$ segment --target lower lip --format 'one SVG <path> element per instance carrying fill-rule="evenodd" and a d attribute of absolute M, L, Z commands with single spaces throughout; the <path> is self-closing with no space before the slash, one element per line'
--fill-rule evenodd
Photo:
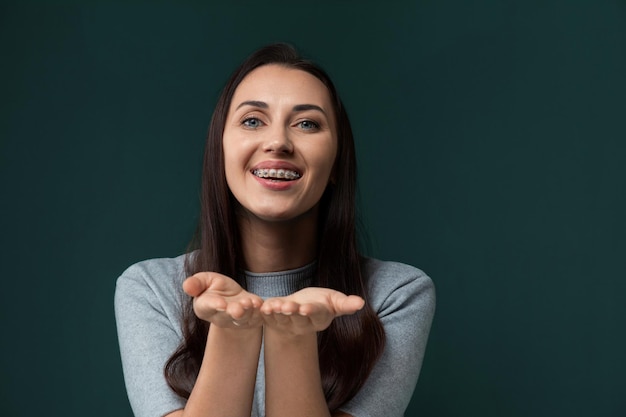
<path fill-rule="evenodd" d="M 276 191 L 282 191 L 287 190 L 294 186 L 299 180 L 299 179 L 288 181 L 278 181 L 261 178 L 251 174 L 261 185 L 268 189 Z"/>

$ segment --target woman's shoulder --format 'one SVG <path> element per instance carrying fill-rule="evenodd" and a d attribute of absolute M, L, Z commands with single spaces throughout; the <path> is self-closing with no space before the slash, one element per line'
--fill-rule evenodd
<path fill-rule="evenodd" d="M 131 288 L 134 290 L 141 288 L 156 294 L 169 294 L 178 293 L 185 276 L 184 266 L 186 254 L 171 258 L 157 258 L 145 260 L 136 263 L 127 268 L 120 276 L 117 280 L 116 287 L 117 292 L 122 291 L 126 288 Z"/>
<path fill-rule="evenodd" d="M 371 285 L 396 287 L 397 286 L 402 286 L 413 283 L 421 283 L 422 285 L 431 286 L 433 285 L 431 278 L 425 272 L 418 268 L 411 265 L 393 261 L 385 261 L 373 258 L 364 257 L 363 260 L 363 272 L 366 279 Z"/>
<path fill-rule="evenodd" d="M 373 258 L 363 258 L 363 274 L 368 290 L 370 301 L 375 310 L 380 310 L 393 305 L 397 307 L 409 303 L 417 303 L 428 309 L 434 309 L 435 301 L 435 289 L 433 281 L 423 270 L 410 265 L 392 261 L 385 261 Z"/>

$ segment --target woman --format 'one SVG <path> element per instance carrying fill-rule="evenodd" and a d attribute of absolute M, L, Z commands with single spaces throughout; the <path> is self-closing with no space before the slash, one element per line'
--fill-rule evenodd
<path fill-rule="evenodd" d="M 329 77 L 317 66 L 300 58 L 292 47 L 280 43 L 257 50 L 232 75 L 217 104 L 208 134 L 203 171 L 201 216 L 193 253 L 173 259 L 154 259 L 131 266 L 117 281 L 115 304 L 123 367 L 130 402 L 136 416 L 402 416 L 407 406 L 418 377 L 434 310 L 434 289 L 430 278 L 411 266 L 360 257 L 357 249 L 355 227 L 356 162 L 352 133 L 347 114 Z"/>

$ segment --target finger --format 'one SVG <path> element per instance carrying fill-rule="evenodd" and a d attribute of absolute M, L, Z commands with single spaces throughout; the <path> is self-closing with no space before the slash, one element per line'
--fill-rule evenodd
<path fill-rule="evenodd" d="M 301 330 L 304 329 L 312 329 L 313 324 L 310 317 L 300 314 L 294 314 L 289 317 L 293 326 Z"/>
<path fill-rule="evenodd" d="M 241 329 L 248 329 L 262 326 L 264 322 L 263 318 L 258 310 L 245 310 L 243 315 L 240 317 L 234 317 L 229 315 L 230 319 L 230 323 L 235 327 Z M 223 314 L 228 315 L 228 312 Z"/>
<path fill-rule="evenodd" d="M 303 334 L 317 331 L 315 330 L 310 317 L 303 316 L 296 314 L 287 315 L 279 313 L 275 313 L 268 316 L 264 316 L 264 322 L 266 327 L 270 327 L 278 330 L 287 332 L 291 334 Z"/>
<path fill-rule="evenodd" d="M 256 309 L 260 308 L 263 302 L 263 300 L 253 294 L 249 294 L 251 295 L 248 297 L 241 298 L 238 302 L 244 310 Z"/>
<path fill-rule="evenodd" d="M 318 314 L 324 310 L 324 309 L 320 304 L 314 303 L 306 303 L 308 304 L 303 304 L 299 307 L 298 312 L 299 315 L 304 316 L 309 316 Z"/>
<path fill-rule="evenodd" d="M 279 312 L 285 315 L 291 315 L 295 313 L 299 312 L 300 304 L 297 303 L 293 301 L 285 301 L 280 305 Z"/>
<path fill-rule="evenodd" d="M 183 282 L 183 288 L 187 294 L 195 297 L 207 290 L 220 291 L 224 291 L 233 290 L 233 287 L 239 287 L 239 285 L 230 278 L 218 273 L 212 272 L 202 272 L 195 274 Z"/>
<path fill-rule="evenodd" d="M 195 275 L 186 279 L 183 283 L 183 291 L 192 297 L 196 297 L 206 290 L 206 288 L 202 280 Z"/>
<path fill-rule="evenodd" d="M 245 320 L 246 319 L 249 327 L 253 327 L 262 326 L 264 321 L 262 316 L 259 310 L 258 309 L 255 309 L 247 311 Z"/>
<path fill-rule="evenodd" d="M 265 301 L 263 309 L 263 313 L 278 313 L 286 315 L 290 315 L 299 312 L 300 303 L 286 299 L 280 298 L 276 298 Z"/>
<path fill-rule="evenodd" d="M 321 326 L 325 328 L 335 316 L 331 310 L 326 305 L 322 304 L 315 304 L 311 303 L 302 305 L 299 309 L 299 314 L 297 315 L 305 318 L 310 321 L 313 325 L 317 327 Z"/>
<path fill-rule="evenodd" d="M 209 293 L 203 293 L 201 296 L 195 297 L 193 302 L 194 310 L 198 316 L 202 318 L 201 314 L 204 315 L 213 314 L 216 312 L 225 312 L 228 306 L 228 304 L 222 297 L 213 295 Z"/>
<path fill-rule="evenodd" d="M 282 326 L 290 324 L 291 320 L 290 315 L 286 315 L 279 312 L 277 312 L 270 315 L 271 319 L 277 324 Z"/>
<path fill-rule="evenodd" d="M 237 320 L 244 320 L 252 315 L 255 309 L 251 307 L 253 306 L 251 302 L 245 302 L 242 301 L 238 302 L 230 302 L 227 307 L 226 312 L 232 317 Z"/>
<path fill-rule="evenodd" d="M 249 297 L 244 297 L 236 301 L 229 302 L 227 309 L 228 313 L 234 317 L 238 319 L 244 317 L 250 317 L 255 314 L 259 314 L 259 310 L 263 304 L 263 300 L 259 297 L 253 294 L 250 294 Z"/>
<path fill-rule="evenodd" d="M 273 313 L 277 313 L 281 311 L 281 307 L 283 303 L 282 300 L 278 299 L 269 299 L 264 302 L 260 309 L 263 314 L 268 315 L 272 315 Z"/>
<path fill-rule="evenodd" d="M 333 306 L 335 310 L 336 316 L 346 315 L 349 314 L 353 314 L 363 308 L 365 304 L 365 300 L 359 296 L 353 295 L 348 296 L 341 294 L 333 297 Z"/>
<path fill-rule="evenodd" d="M 214 309 L 205 309 L 199 308 L 194 305 L 194 312 L 198 318 L 211 323 L 218 323 L 223 321 L 229 318 L 226 313 L 218 311 Z"/>

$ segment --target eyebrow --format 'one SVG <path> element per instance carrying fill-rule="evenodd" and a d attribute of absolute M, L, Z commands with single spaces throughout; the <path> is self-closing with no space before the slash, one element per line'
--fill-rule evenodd
<path fill-rule="evenodd" d="M 313 104 L 300 104 L 294 106 L 292 110 L 296 112 L 311 110 L 315 110 L 319 111 L 325 115 L 327 114 L 321 107 Z M 270 108 L 268 104 L 262 101 L 249 100 L 241 103 L 237 106 L 237 110 L 238 109 L 246 105 L 265 109 Z"/>
<path fill-rule="evenodd" d="M 293 107 L 293 111 L 300 112 L 298 111 L 315 110 L 319 111 L 326 116 L 326 112 L 319 106 L 311 104 L 301 104 Z"/>
<path fill-rule="evenodd" d="M 237 110 L 238 109 L 246 105 L 262 108 L 269 108 L 268 104 L 264 102 L 260 101 L 248 100 L 250 101 L 245 101 L 241 103 L 237 106 Z"/>

